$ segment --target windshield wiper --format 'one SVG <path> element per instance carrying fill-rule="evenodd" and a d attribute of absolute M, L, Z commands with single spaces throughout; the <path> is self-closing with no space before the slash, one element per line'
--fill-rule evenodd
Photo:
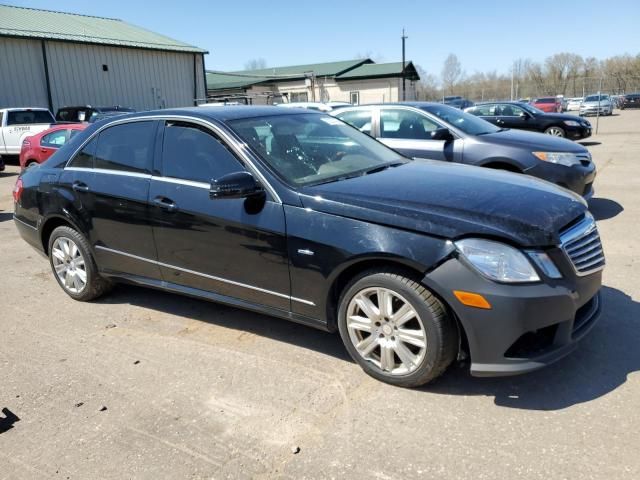
<path fill-rule="evenodd" d="M 395 163 L 390 163 L 381 165 L 364 171 L 364 172 L 361 174 L 366 175 L 379 172 L 384 170 L 404 164 L 404 162 L 393 162 Z"/>

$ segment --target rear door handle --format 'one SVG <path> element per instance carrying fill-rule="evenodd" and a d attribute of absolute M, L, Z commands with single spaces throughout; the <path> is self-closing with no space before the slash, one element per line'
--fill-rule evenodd
<path fill-rule="evenodd" d="M 76 191 L 83 192 L 87 192 L 89 191 L 89 187 L 85 183 L 77 181 L 75 181 L 72 185 L 72 189 Z"/>
<path fill-rule="evenodd" d="M 159 196 L 161 197 L 158 197 L 154 198 L 153 202 L 157 207 L 161 208 L 170 212 L 177 210 L 177 206 L 175 202 L 169 198 L 163 197 Z"/>

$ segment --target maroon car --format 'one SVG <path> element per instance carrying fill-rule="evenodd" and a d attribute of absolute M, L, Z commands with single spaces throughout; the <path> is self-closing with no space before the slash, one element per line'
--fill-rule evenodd
<path fill-rule="evenodd" d="M 54 152 L 80 131 L 84 130 L 89 125 L 79 123 L 77 124 L 62 124 L 56 125 L 35 135 L 25 138 L 22 144 L 19 160 L 21 168 L 24 169 L 35 163 L 41 163 L 48 159 Z"/>
<path fill-rule="evenodd" d="M 555 97 L 540 97 L 542 98 L 535 98 L 530 104 L 543 111 L 546 113 L 562 113 L 562 104 L 560 99 Z"/>

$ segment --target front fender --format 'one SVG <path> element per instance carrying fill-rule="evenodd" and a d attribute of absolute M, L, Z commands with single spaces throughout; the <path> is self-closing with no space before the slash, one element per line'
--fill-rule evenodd
<path fill-rule="evenodd" d="M 401 265 L 423 274 L 437 265 L 450 255 L 454 248 L 452 244 L 445 239 L 391 227 L 292 206 L 285 206 L 288 254 L 290 260 L 291 296 L 307 302 L 292 302 L 292 310 L 296 313 L 327 321 L 327 304 L 333 285 L 340 276 L 359 264 L 394 264 Z"/>

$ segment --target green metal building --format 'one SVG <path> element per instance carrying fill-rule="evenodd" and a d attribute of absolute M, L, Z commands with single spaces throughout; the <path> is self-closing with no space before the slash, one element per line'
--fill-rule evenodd
<path fill-rule="evenodd" d="M 204 56 L 207 51 L 133 25 L 122 20 L 35 9 L 0 5 L 0 108 L 15 107 L 47 107 L 54 112 L 62 106 L 81 105 L 109 106 L 118 105 L 140 110 L 186 106 L 192 106 L 206 95 Z"/>

